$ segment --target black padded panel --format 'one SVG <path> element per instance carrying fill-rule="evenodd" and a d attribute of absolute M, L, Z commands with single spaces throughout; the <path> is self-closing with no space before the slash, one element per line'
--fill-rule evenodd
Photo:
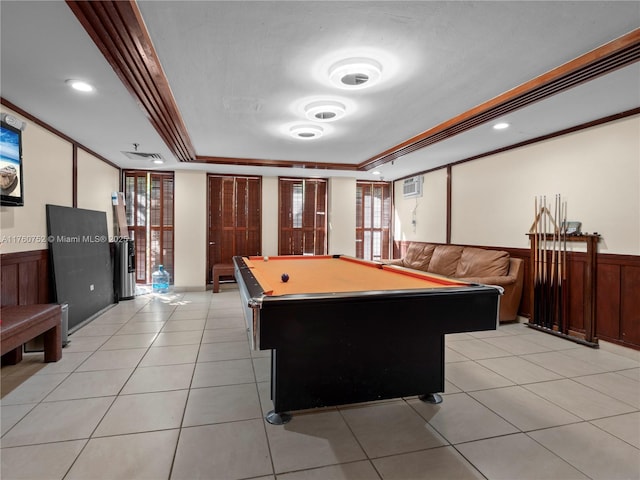
<path fill-rule="evenodd" d="M 73 332 L 74 328 L 114 302 L 113 275 L 113 268 L 109 244 L 106 213 L 102 211 L 98 211 L 52 205 L 46 205 L 47 225 L 49 240 L 49 252 L 56 302 L 69 304 L 69 330 Z"/>

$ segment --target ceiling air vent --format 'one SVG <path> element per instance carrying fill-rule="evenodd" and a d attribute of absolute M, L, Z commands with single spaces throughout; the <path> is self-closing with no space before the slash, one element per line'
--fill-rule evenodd
<path fill-rule="evenodd" d="M 423 176 L 416 176 L 403 180 L 403 194 L 404 198 L 417 197 L 422 196 Z"/>
<path fill-rule="evenodd" d="M 133 151 L 123 151 L 122 153 L 128 158 L 134 160 L 148 160 L 152 161 L 157 160 L 164 160 L 160 153 L 149 153 Z"/>

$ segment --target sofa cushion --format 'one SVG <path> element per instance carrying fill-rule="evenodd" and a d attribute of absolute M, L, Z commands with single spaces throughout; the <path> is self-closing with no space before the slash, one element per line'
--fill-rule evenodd
<path fill-rule="evenodd" d="M 462 252 L 454 276 L 459 278 L 480 277 L 494 277 L 507 275 L 509 270 L 509 253 L 504 251 L 491 250 L 469 247 L 465 247 Z"/>
<path fill-rule="evenodd" d="M 437 245 L 434 250 L 428 269 L 429 272 L 445 276 L 451 277 L 455 275 L 457 266 L 464 247 L 452 245 Z"/>
<path fill-rule="evenodd" d="M 403 259 L 403 266 L 409 268 L 427 271 L 435 246 L 436 245 L 431 244 L 411 243 Z"/>

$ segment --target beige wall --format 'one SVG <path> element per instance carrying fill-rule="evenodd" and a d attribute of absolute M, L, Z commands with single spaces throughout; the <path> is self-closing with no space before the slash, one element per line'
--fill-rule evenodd
<path fill-rule="evenodd" d="M 81 208 L 106 212 L 108 232 L 110 237 L 115 236 L 113 207 L 111 199 L 112 192 L 119 192 L 119 170 L 113 167 L 81 149 L 79 149 L 77 159 L 77 207 Z"/>
<path fill-rule="evenodd" d="M 333 177 L 329 179 L 328 192 L 328 215 L 327 219 L 328 237 L 328 253 L 355 256 L 355 250 L 356 206 L 355 202 L 356 194 L 356 179 L 345 177 Z"/>
<path fill-rule="evenodd" d="M 47 130 L 27 120 L 27 126 L 23 133 L 23 182 L 25 203 L 24 207 L 0 207 L 0 239 L 2 240 L 1 253 L 7 253 L 47 249 L 46 237 L 47 233 L 45 204 L 51 204 L 65 206 L 72 206 L 72 177 L 73 165 L 72 160 L 73 146 L 68 142 L 51 133 Z M 22 120 L 26 120 L 14 112 L 3 107 L 1 113 L 8 113 Z"/>
<path fill-rule="evenodd" d="M 204 290 L 206 286 L 207 213 L 207 205 L 206 198 L 207 176 L 206 172 L 182 171 L 176 171 L 174 178 L 175 185 L 174 208 L 174 266 L 175 272 L 171 272 L 176 290 Z"/>
<path fill-rule="evenodd" d="M 526 235 L 533 221 L 535 196 L 546 195 L 549 202 L 558 192 L 568 203 L 568 220 L 581 221 L 585 232 L 599 232 L 603 238 L 599 248 L 600 252 L 636 255 L 640 254 L 640 116 L 635 116 L 488 157 L 454 166 L 452 170 L 452 243 L 528 248 L 529 244 Z M 435 224 L 432 230 L 413 235 L 410 226 L 404 220 L 395 237 L 428 241 L 433 234 L 440 235 L 439 227 Z M 407 216 L 404 211 L 414 202 L 397 198 L 396 209 L 401 220 Z M 444 209 L 446 194 L 438 183 L 440 210 Z M 430 221 L 422 210 L 418 217 L 418 224 Z M 424 190 L 430 189 L 427 182 Z"/>

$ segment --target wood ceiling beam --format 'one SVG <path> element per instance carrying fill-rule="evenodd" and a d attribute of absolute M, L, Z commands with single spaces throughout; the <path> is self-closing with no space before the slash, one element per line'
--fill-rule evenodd
<path fill-rule="evenodd" d="M 181 161 L 194 161 L 196 156 L 194 148 L 162 67 L 135 0 L 99 1 L 80 1 L 66 0 L 68 5 L 152 124 L 173 154 Z"/>
<path fill-rule="evenodd" d="M 248 166 L 269 167 L 301 168 L 312 169 L 327 169 L 336 170 L 357 171 L 357 166 L 353 164 L 318 162 L 260 159 L 225 157 L 201 156 L 197 156 L 196 161 L 209 164 L 240 165 Z"/>
<path fill-rule="evenodd" d="M 358 170 L 370 170 L 420 149 L 454 136 L 479 125 L 496 119 L 509 113 L 603 75 L 638 61 L 640 57 L 640 28 L 629 33 L 556 68 L 463 113 L 415 136 L 358 164 Z"/>

